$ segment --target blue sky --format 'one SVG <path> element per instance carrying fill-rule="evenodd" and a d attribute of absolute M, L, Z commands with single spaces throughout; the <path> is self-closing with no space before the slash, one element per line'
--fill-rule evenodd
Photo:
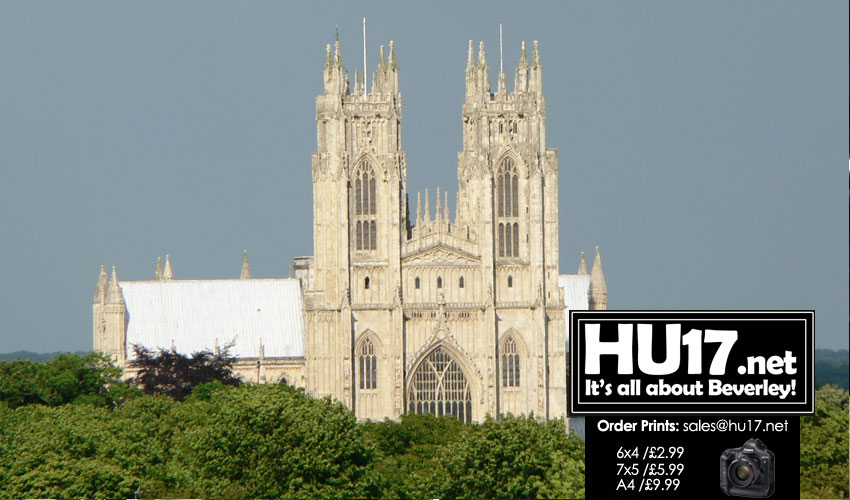
<path fill-rule="evenodd" d="M 485 41 L 494 83 L 498 64 L 498 24 L 503 22 L 505 65 L 510 82 L 522 40 L 540 40 L 547 105 L 547 141 L 560 155 L 561 272 L 575 272 L 580 254 L 600 245 L 612 309 L 816 309 L 818 347 L 848 347 L 848 210 L 845 204 L 848 151 L 848 2 L 670 2 L 445 3 L 345 2 L 319 4 L 270 2 L 0 2 L 0 193 L 0 352 L 91 349 L 90 302 L 100 265 L 116 265 L 121 279 L 151 279 L 157 255 L 171 254 L 176 278 L 238 277 L 243 249 L 247 249 L 255 277 L 285 277 L 292 257 L 312 254 L 310 154 L 316 149 L 314 96 L 320 92 L 325 49 L 338 25 L 344 60 L 350 71 L 362 65 L 361 18 L 369 18 L 369 66 L 376 65 L 379 45 L 395 40 L 404 106 L 402 145 L 408 155 L 408 190 L 456 189 L 457 150 L 461 147 L 460 113 L 468 39 Z"/>

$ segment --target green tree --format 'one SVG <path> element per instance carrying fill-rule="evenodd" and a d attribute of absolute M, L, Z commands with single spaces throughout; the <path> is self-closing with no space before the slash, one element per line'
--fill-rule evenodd
<path fill-rule="evenodd" d="M 376 449 L 376 470 L 382 481 L 382 496 L 388 498 L 435 498 L 449 496 L 452 487 L 453 475 L 445 458 L 459 443 L 470 426 L 450 417 L 437 418 L 429 414 L 423 415 L 403 415 L 400 422 L 388 420 L 378 423 L 363 423 L 365 437 Z"/>
<path fill-rule="evenodd" d="M 848 498 L 848 444 L 850 438 L 848 429 L 848 392 L 834 385 L 826 385 L 815 392 L 815 415 L 801 417 L 800 427 L 800 498 Z"/>
<path fill-rule="evenodd" d="M 562 419 L 539 423 L 533 416 L 514 417 L 509 415 L 497 421 L 488 417 L 483 424 L 471 426 L 456 450 L 447 457 L 456 479 L 448 496 L 459 498 L 584 498 L 584 443 L 576 437 L 567 433 Z"/>
<path fill-rule="evenodd" d="M 379 495 L 378 482 L 372 470 L 372 450 L 364 444 L 362 433 L 352 412 L 339 403 L 311 398 L 298 389 L 282 385 L 247 385 L 236 388 L 221 386 L 211 391 L 204 387 L 176 408 L 173 414 L 179 430 L 172 443 L 173 460 L 170 468 L 182 475 L 178 482 L 181 486 L 172 494 L 196 497 L 370 497 Z"/>
<path fill-rule="evenodd" d="M 73 354 L 62 354 L 47 362 L 18 361 L 0 362 L 0 401 L 5 401 L 12 408 L 30 404 L 38 404 L 56 406 L 70 403 L 79 404 L 91 404 L 99 406 L 112 406 L 140 394 L 138 390 L 121 381 L 122 370 L 114 366 L 108 357 L 99 353 L 91 352 L 83 355 Z"/>

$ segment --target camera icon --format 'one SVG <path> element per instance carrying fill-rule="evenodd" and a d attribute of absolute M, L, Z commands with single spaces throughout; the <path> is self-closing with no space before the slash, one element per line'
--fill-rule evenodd
<path fill-rule="evenodd" d="M 720 458 L 720 486 L 723 492 L 730 496 L 758 498 L 766 498 L 772 495 L 775 489 L 775 455 L 758 439 L 752 438 L 745 442 L 742 447 L 728 449 L 724 451 Z"/>

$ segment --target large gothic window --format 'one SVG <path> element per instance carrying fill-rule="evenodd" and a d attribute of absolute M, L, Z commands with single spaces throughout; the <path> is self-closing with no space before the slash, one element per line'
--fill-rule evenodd
<path fill-rule="evenodd" d="M 374 171 L 369 164 L 364 162 L 356 170 L 353 187 L 355 230 L 355 246 L 357 250 L 375 250 L 377 241 L 376 208 L 376 182 Z"/>
<path fill-rule="evenodd" d="M 519 195 L 517 170 L 511 158 L 506 158 L 500 163 L 496 183 L 496 210 L 499 221 L 498 230 L 498 257 L 519 257 Z"/>
<path fill-rule="evenodd" d="M 512 335 L 502 344 L 501 362 L 502 360 L 502 387 L 519 387 L 520 383 L 520 357 L 515 340 Z"/>
<path fill-rule="evenodd" d="M 468 382 L 459 364 L 448 352 L 441 347 L 436 347 L 423 361 L 414 374 L 408 393 L 408 413 L 423 414 L 429 413 L 436 416 L 452 416 L 464 422 L 470 422 L 472 409 L 470 387 Z"/>
<path fill-rule="evenodd" d="M 362 389 L 375 389 L 377 386 L 377 359 L 372 339 L 366 338 L 361 344 L 359 351 L 359 387 Z"/>

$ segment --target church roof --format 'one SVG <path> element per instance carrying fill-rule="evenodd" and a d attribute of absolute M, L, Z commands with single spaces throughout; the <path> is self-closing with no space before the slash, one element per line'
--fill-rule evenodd
<path fill-rule="evenodd" d="M 571 310 L 585 310 L 589 309 L 588 300 L 589 291 L 591 276 L 586 274 L 580 275 L 565 274 L 559 276 L 559 286 L 564 290 L 564 305 Z"/>
<path fill-rule="evenodd" d="M 169 348 L 173 345 L 178 352 L 188 354 L 202 350 L 214 351 L 215 347 L 236 341 L 230 353 L 237 357 L 259 357 L 261 343 L 264 345 L 264 357 L 304 357 L 304 342 L 303 301 L 299 281 L 295 279 L 260 279 L 242 280 L 215 280 L 125 281 L 121 285 L 127 310 L 127 336 L 128 358 L 134 358 L 131 344 L 140 344 L 149 348 Z"/>
<path fill-rule="evenodd" d="M 569 274 L 565 275 L 559 275 L 559 286 L 563 289 L 564 295 L 564 304 L 568 310 L 589 310 L 589 305 L 588 300 L 590 288 L 590 284 L 591 276 L 586 274 L 582 275 L 576 274 Z M 569 352 L 570 326 L 569 316 L 565 316 L 564 321 L 566 348 Z"/>

